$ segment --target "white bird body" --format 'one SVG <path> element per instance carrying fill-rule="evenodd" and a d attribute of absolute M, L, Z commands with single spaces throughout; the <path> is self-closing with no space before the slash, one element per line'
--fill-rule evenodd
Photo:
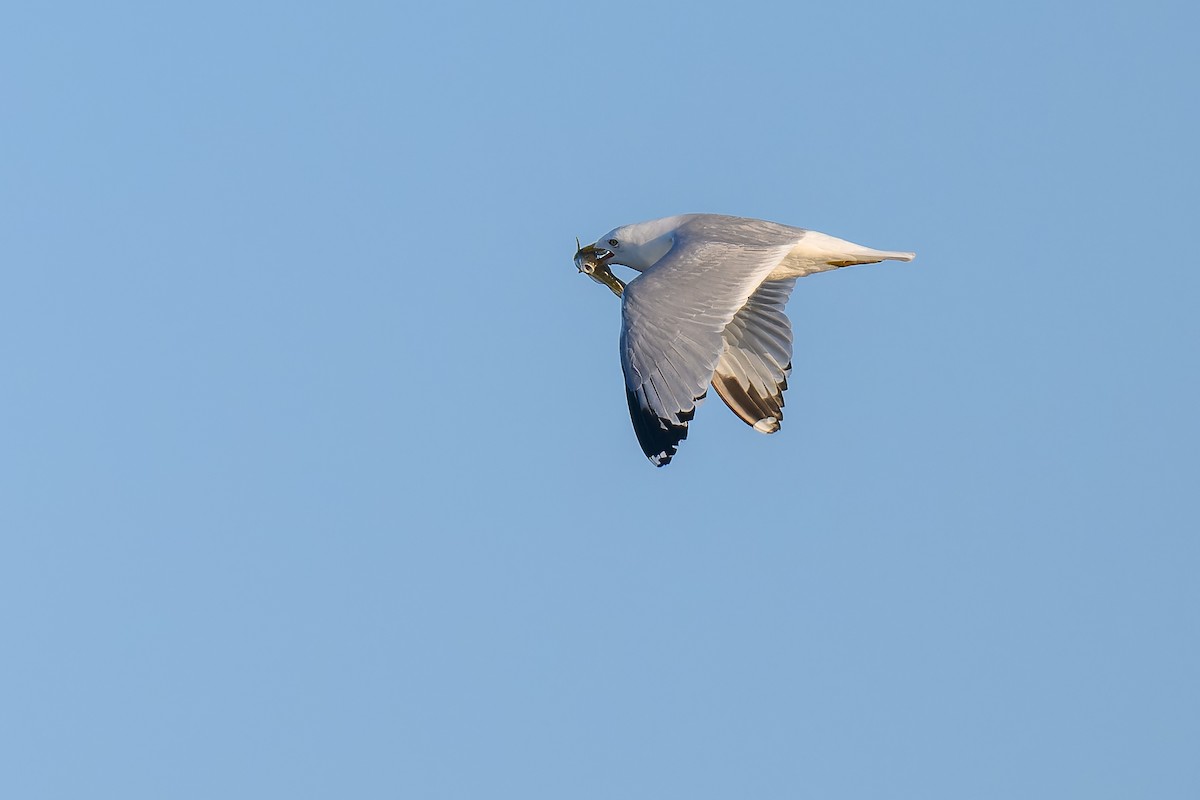
<path fill-rule="evenodd" d="M 791 368 L 792 333 L 784 308 L 797 278 L 850 265 L 914 259 L 913 252 L 876 250 L 818 232 L 760 220 L 707 214 L 686 214 L 618 227 L 576 254 L 577 266 L 622 296 L 621 356 L 631 417 L 639 442 L 648 458 L 658 467 L 670 462 L 710 382 L 730 408 L 757 431 L 770 434 L 780 429 L 786 380 Z M 625 286 L 608 272 L 606 262 L 624 265 L 643 273 Z"/>

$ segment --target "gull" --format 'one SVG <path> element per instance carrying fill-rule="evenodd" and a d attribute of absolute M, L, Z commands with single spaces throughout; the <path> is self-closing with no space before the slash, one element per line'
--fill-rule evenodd
<path fill-rule="evenodd" d="M 620 353 L 631 420 L 642 451 L 659 468 L 671 462 L 710 383 L 730 409 L 758 432 L 770 434 L 780 430 L 794 337 L 784 309 L 797 278 L 842 267 L 891 260 L 912 261 L 914 252 L 876 250 L 815 231 L 755 219 L 709 214 L 686 214 L 617 227 L 592 244 L 576 248 L 575 262 L 578 269 L 611 289 L 623 301 Z M 620 264 L 642 273 L 626 284 L 612 273 L 609 264 Z"/>

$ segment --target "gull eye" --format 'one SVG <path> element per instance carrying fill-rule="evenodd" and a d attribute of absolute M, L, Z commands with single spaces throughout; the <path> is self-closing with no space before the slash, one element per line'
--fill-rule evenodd
<path fill-rule="evenodd" d="M 619 244 L 618 240 L 614 239 L 610 239 L 609 238 L 608 243 L 610 246 L 615 247 L 619 246 Z"/>

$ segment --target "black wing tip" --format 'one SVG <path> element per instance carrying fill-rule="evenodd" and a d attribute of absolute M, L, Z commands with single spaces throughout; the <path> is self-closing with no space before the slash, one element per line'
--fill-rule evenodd
<path fill-rule="evenodd" d="M 752 387 L 743 387 L 737 379 L 721 375 L 714 375 L 712 384 L 728 407 L 744 422 L 760 433 L 771 434 L 779 431 L 782 426 L 784 401 L 783 394 L 787 387 L 786 377 L 781 380 L 773 394 L 764 398 Z"/>
<path fill-rule="evenodd" d="M 677 451 L 679 443 L 688 437 L 688 422 L 694 415 L 694 409 L 686 415 L 681 415 L 683 420 L 682 424 L 672 424 L 660 419 L 656 415 L 642 407 L 636 393 L 627 389 L 627 398 L 631 419 L 639 444 L 647 458 L 657 467 L 666 466 L 672 459 Z"/>

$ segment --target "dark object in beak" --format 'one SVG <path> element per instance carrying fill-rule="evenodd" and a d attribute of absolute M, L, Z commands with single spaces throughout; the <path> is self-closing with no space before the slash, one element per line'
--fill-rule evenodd
<path fill-rule="evenodd" d="M 609 287 L 618 297 L 622 296 L 625 284 L 613 274 L 605 262 L 614 255 L 611 251 L 591 245 L 578 247 L 574 260 L 579 271 L 586 274 L 594 280 Z"/>
<path fill-rule="evenodd" d="M 584 271 L 582 262 L 590 261 L 594 263 L 603 263 L 614 256 L 612 252 L 605 249 L 596 247 L 594 243 L 586 246 L 578 247 L 574 260 L 580 271 Z"/>

